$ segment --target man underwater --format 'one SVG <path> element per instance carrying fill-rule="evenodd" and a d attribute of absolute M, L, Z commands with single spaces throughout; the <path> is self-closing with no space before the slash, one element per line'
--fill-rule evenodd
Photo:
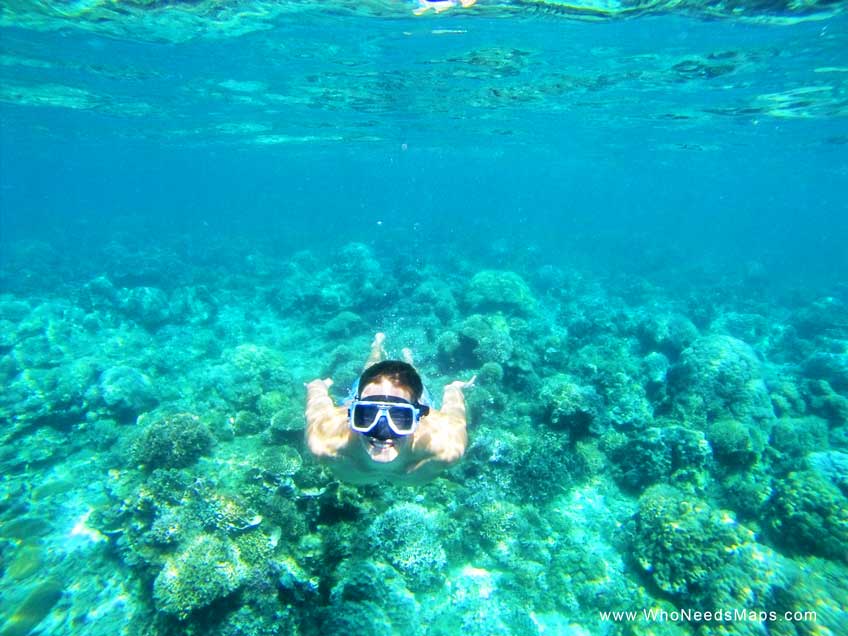
<path fill-rule="evenodd" d="M 369 484 L 384 480 L 407 485 L 420 484 L 430 480 L 462 457 L 467 444 L 465 400 L 463 390 L 472 386 L 476 376 L 467 382 L 455 381 L 445 386 L 441 408 L 437 410 L 427 405 L 422 380 L 411 363 L 411 354 L 404 349 L 405 361 L 383 359 L 384 334 L 377 333 L 371 347 L 371 353 L 356 387 L 356 393 L 346 406 L 336 406 L 329 394 L 332 379 L 317 379 L 307 384 L 306 441 L 311 452 L 319 459 L 327 463 L 339 479 L 356 484 Z"/>

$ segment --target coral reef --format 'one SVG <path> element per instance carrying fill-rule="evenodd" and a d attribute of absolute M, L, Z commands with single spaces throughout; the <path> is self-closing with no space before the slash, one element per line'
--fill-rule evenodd
<path fill-rule="evenodd" d="M 439 583 L 446 563 L 446 555 L 440 540 L 439 526 L 435 515 L 422 506 L 411 503 L 404 503 L 393 506 L 375 519 L 369 527 L 367 535 L 370 545 L 380 546 L 375 556 L 386 559 L 389 563 L 402 573 L 411 589 L 424 589 Z"/>
<path fill-rule="evenodd" d="M 149 471 L 158 468 L 180 468 L 192 464 L 201 456 L 209 452 L 214 443 L 214 439 L 206 426 L 197 415 L 182 413 L 171 416 L 163 417 L 152 416 L 147 424 L 147 417 L 139 423 L 145 426 L 132 446 L 132 456 L 135 461 L 146 466 Z"/>
<path fill-rule="evenodd" d="M 529 260 L 511 272 L 501 263 L 448 255 L 445 262 L 412 264 L 361 242 L 319 250 L 280 257 L 254 250 L 230 270 L 221 265 L 245 247 L 208 248 L 205 266 L 192 268 L 171 250 L 108 247 L 108 269 L 80 276 L 68 294 L 11 292 L 0 295 L 0 468 L 0 551 L 3 634 L 66 633 L 96 624 L 95 611 L 136 633 L 235 635 L 402 634 L 415 636 L 642 634 L 642 626 L 603 622 L 598 612 L 616 608 L 815 608 L 833 634 L 843 626 L 848 484 L 848 405 L 843 376 L 842 300 L 815 301 L 804 309 L 732 289 L 686 297 L 628 275 L 606 280 L 575 269 Z M 463 461 L 432 483 L 413 488 L 388 484 L 357 487 L 337 482 L 304 448 L 303 382 L 331 376 L 334 397 L 342 400 L 359 373 L 374 330 L 385 330 L 392 356 L 409 346 L 435 400 L 447 382 L 478 376 L 467 396 L 470 444 Z M 766 628 L 760 622 L 717 625 L 683 621 L 652 624 L 650 631 L 671 636 L 750 636 Z M 778 635 L 812 632 L 804 622 L 767 626 Z"/>
<path fill-rule="evenodd" d="M 606 422 L 602 402 L 593 387 L 577 384 L 572 377 L 562 374 L 558 374 L 544 380 L 539 390 L 539 400 L 546 410 L 546 420 L 552 428 L 567 431 L 576 439 L 591 433 L 599 433 Z"/>
<path fill-rule="evenodd" d="M 639 500 L 639 509 L 633 520 L 632 542 L 633 556 L 647 575 L 662 591 L 701 607 L 734 607 L 757 608 L 768 598 L 770 581 L 767 572 L 769 558 L 767 549 L 753 542 L 754 534 L 737 523 L 728 513 L 715 510 L 702 500 L 685 495 L 682 491 L 666 485 L 656 485 L 646 490 Z"/>
<path fill-rule="evenodd" d="M 475 274 L 471 280 L 465 295 L 466 302 L 475 309 L 503 309 L 522 313 L 534 311 L 535 305 L 535 300 L 530 289 L 524 280 L 517 273 L 510 271 L 484 270 Z"/>
<path fill-rule="evenodd" d="M 238 549 L 228 542 L 206 535 L 199 535 L 173 557 L 167 559 L 153 586 L 153 597 L 159 610 L 184 619 L 193 611 L 207 606 L 214 601 L 231 593 L 241 585 L 245 578 L 247 570 L 246 566 L 242 563 Z"/>
<path fill-rule="evenodd" d="M 775 542 L 795 553 L 811 554 L 848 561 L 848 497 L 829 481 L 813 471 L 801 471 L 791 473 L 775 482 L 774 493 L 769 503 L 767 517 Z"/>
<path fill-rule="evenodd" d="M 729 336 L 711 335 L 699 338 L 682 352 L 678 363 L 672 368 L 669 379 L 676 408 L 690 418 L 697 418 L 702 422 L 723 417 L 738 418 L 746 421 L 767 422 L 775 417 L 763 376 L 762 364 L 752 349 L 745 342 Z"/>
<path fill-rule="evenodd" d="M 761 429 L 732 419 L 721 419 L 713 422 L 707 428 L 706 435 L 716 459 L 730 469 L 743 469 L 750 466 L 759 460 L 767 441 Z"/>

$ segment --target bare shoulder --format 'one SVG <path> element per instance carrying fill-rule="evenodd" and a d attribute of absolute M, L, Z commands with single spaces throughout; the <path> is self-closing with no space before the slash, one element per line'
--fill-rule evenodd
<path fill-rule="evenodd" d="M 331 459 L 335 458 L 350 445 L 352 436 L 348 426 L 346 409 L 342 407 L 332 406 L 327 408 L 317 409 L 312 412 L 307 411 L 307 418 L 306 441 L 311 452 L 317 457 Z"/>
<path fill-rule="evenodd" d="M 464 418 L 448 414 L 435 410 L 431 410 L 430 414 L 423 418 L 416 436 L 413 447 L 419 457 L 430 456 L 448 463 L 452 463 L 458 460 L 464 453 L 467 442 L 466 422 Z"/>

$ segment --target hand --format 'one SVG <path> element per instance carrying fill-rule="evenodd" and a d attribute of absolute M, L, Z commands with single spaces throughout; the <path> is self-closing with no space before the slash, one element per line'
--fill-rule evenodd
<path fill-rule="evenodd" d="M 330 388 L 333 384 L 333 380 L 329 378 L 324 379 L 316 379 L 308 383 L 304 383 L 304 387 L 309 388 L 314 385 L 317 389 L 321 384 L 325 390 Z"/>
<path fill-rule="evenodd" d="M 460 380 L 454 381 L 447 386 L 457 388 L 461 390 L 467 389 L 475 386 L 476 374 L 469 380 L 464 382 Z"/>

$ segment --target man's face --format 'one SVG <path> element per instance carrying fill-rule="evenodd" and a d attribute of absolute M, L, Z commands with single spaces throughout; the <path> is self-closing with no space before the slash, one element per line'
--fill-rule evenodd
<path fill-rule="evenodd" d="M 410 446 L 413 435 L 408 435 L 403 437 L 381 441 L 363 434 L 359 434 L 360 441 L 369 457 L 376 463 L 388 463 L 393 461 Z M 394 385 L 388 378 L 379 378 L 362 389 L 360 397 L 364 398 L 377 395 L 384 395 L 402 398 L 408 401 L 412 401 L 412 394 L 407 388 Z"/>

